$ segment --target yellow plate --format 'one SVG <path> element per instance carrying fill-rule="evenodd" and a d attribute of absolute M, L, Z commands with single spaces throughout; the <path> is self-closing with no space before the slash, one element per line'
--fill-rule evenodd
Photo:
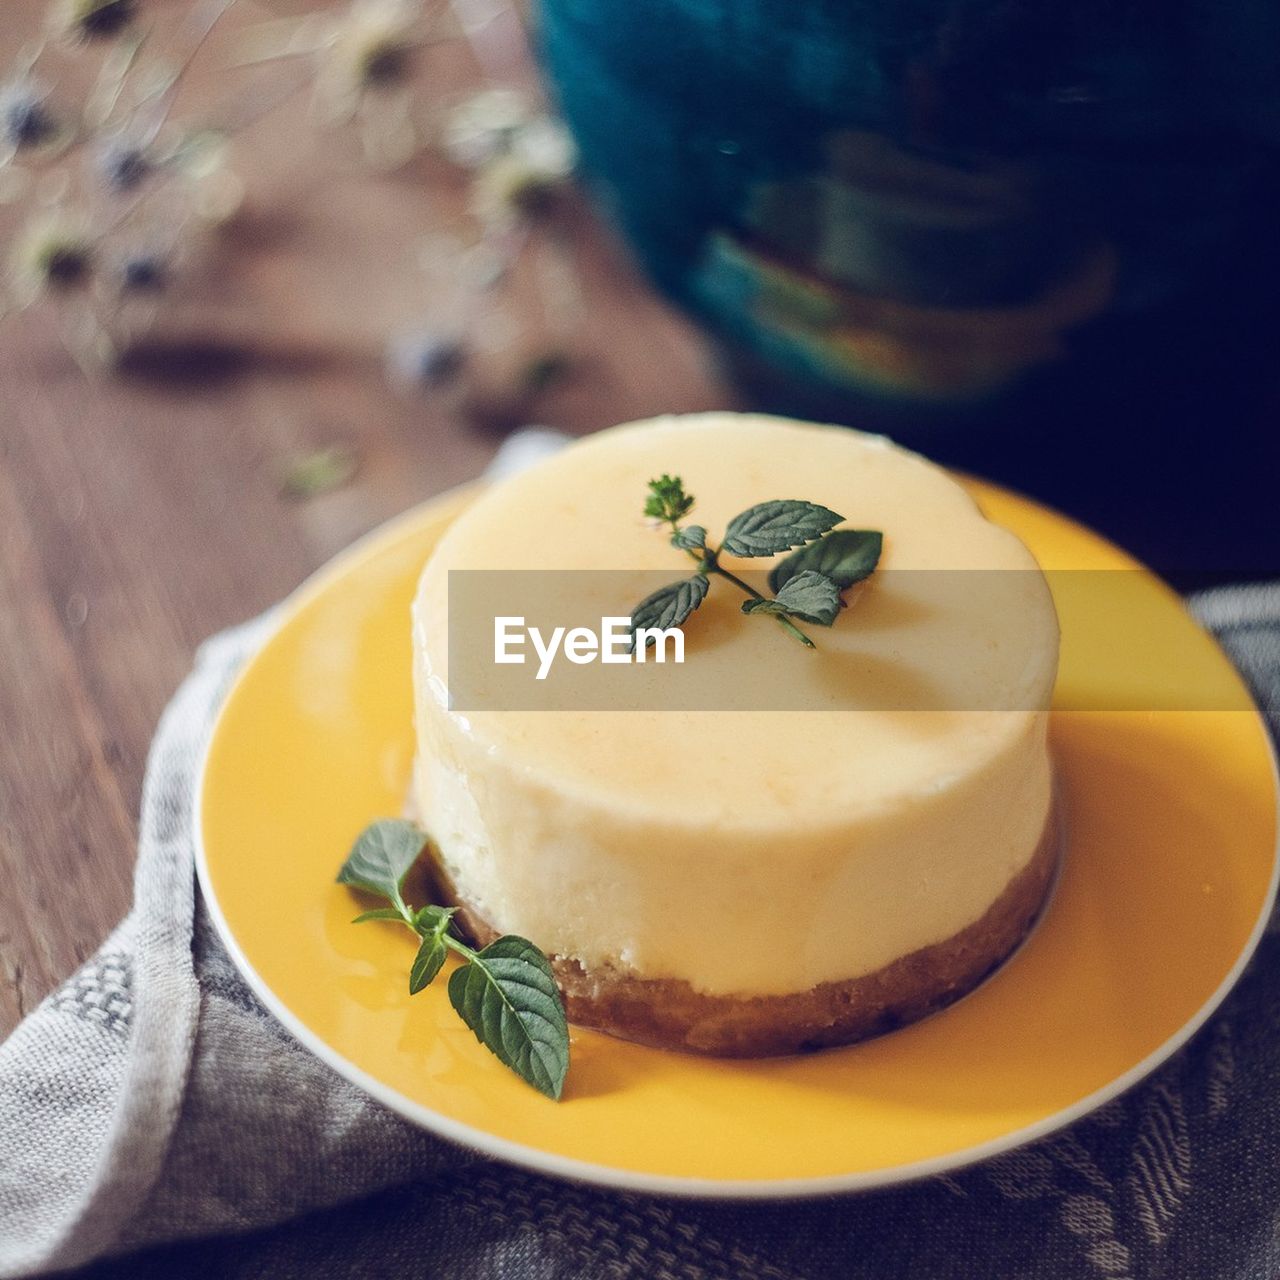
<path fill-rule="evenodd" d="M 204 767 L 198 820 L 200 881 L 226 944 L 257 994 L 302 1043 L 381 1102 L 442 1135 L 542 1171 L 666 1193 L 772 1196 L 858 1189 L 938 1172 L 993 1154 L 1066 1124 L 1135 1082 L 1188 1039 L 1234 983 L 1257 940 L 1276 889 L 1276 781 L 1266 730 L 1226 658 L 1191 620 L 1174 594 L 1109 544 L 1065 519 L 1004 491 L 973 484 L 988 515 L 1022 535 L 1047 569 L 1123 569 L 1125 624 L 1098 607 L 1097 584 L 1075 591 L 1083 575 L 1051 574 L 1065 636 L 1053 734 L 1070 837 L 1061 880 L 1043 921 L 1012 960 L 968 998 L 929 1020 L 865 1044 L 804 1057 L 742 1062 L 685 1057 L 574 1029 L 565 1099 L 549 1102 L 498 1065 L 454 1015 L 442 980 L 412 999 L 406 989 L 414 939 L 393 925 L 351 925 L 358 903 L 333 878 L 355 834 L 371 819 L 400 812 L 412 757 L 409 602 L 421 564 L 467 495 L 450 494 L 403 517 L 341 556 L 296 594 L 279 629 L 241 675 L 219 719 Z M 1176 710 L 1081 711 L 1096 706 L 1172 707 Z"/>

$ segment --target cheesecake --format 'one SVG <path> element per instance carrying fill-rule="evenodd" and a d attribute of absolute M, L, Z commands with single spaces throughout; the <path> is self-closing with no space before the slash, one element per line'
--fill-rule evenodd
<path fill-rule="evenodd" d="M 757 415 L 718 413 L 657 419 L 604 430 L 481 492 L 446 531 L 424 568 L 412 610 L 417 749 L 410 806 L 428 835 L 437 880 L 478 942 L 517 933 L 549 955 L 572 1022 L 666 1049 L 756 1057 L 848 1043 L 915 1021 L 968 993 L 1015 950 L 1044 906 L 1060 853 L 1047 725 L 1058 655 L 1058 623 L 1044 574 L 1019 538 L 988 520 L 964 488 L 938 466 L 875 435 Z M 498 661 L 495 624 L 511 639 L 521 600 L 541 600 L 546 623 L 628 617 L 642 585 L 692 574 L 698 567 L 642 509 L 650 479 L 677 474 L 697 503 L 689 516 L 715 545 L 736 513 L 770 499 L 805 499 L 884 539 L 876 571 L 848 591 L 832 625 L 797 624 L 811 648 L 773 617 L 743 613 L 746 588 L 768 595 L 767 571 L 785 555 L 719 558 L 744 588 L 712 572 L 705 600 L 681 625 L 682 661 L 556 666 Z"/>

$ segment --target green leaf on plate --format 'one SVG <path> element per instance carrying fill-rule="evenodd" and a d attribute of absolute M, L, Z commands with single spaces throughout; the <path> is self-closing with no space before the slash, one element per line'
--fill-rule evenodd
<path fill-rule="evenodd" d="M 426 844 L 426 837 L 413 823 L 399 819 L 383 819 L 370 824 L 358 837 L 338 874 L 337 881 L 357 887 L 382 896 L 397 906 L 402 906 L 401 887 L 405 877 Z"/>
<path fill-rule="evenodd" d="M 450 930 L 458 908 L 428 904 L 413 910 L 403 901 L 403 881 L 427 842 L 424 834 L 408 821 L 391 819 L 372 823 L 360 834 L 338 876 L 340 882 L 387 897 L 393 905 L 364 912 L 355 921 L 398 920 L 415 931 L 421 940 L 409 974 L 410 995 L 419 993 L 439 974 L 450 950 L 460 955 L 465 963 L 452 976 L 447 987 L 451 1003 L 479 1040 L 507 1066 L 552 1099 L 560 1099 L 569 1059 L 568 1026 L 549 960 L 531 943 L 516 936 L 504 936 L 478 952 Z"/>
<path fill-rule="evenodd" d="M 403 921 L 404 917 L 396 907 L 385 907 L 364 912 L 353 919 L 352 923 L 361 923 L 376 920 L 386 920 Z"/>
<path fill-rule="evenodd" d="M 447 988 L 452 1005 L 479 1040 L 507 1066 L 549 1098 L 559 1099 L 569 1062 L 568 1027 L 562 1003 L 548 960 L 531 942 L 513 935 L 498 938 L 452 974 Z"/>
<path fill-rule="evenodd" d="M 411 995 L 419 992 L 429 984 L 439 972 L 448 953 L 448 948 L 439 934 L 433 932 L 424 937 L 410 970 L 409 981 L 409 990 Z"/>
<path fill-rule="evenodd" d="M 410 971 L 410 994 L 415 994 L 429 984 L 439 972 L 448 953 L 449 947 L 445 939 L 457 909 L 428 905 L 418 910 L 413 917 L 414 926 L 423 939 Z"/>
<path fill-rule="evenodd" d="M 814 540 L 842 521 L 844 517 L 821 505 L 801 500 L 775 500 L 754 505 L 736 516 L 729 523 L 721 548 L 722 552 L 741 557 L 756 557 L 772 555 Z"/>
<path fill-rule="evenodd" d="M 413 919 L 414 926 L 420 933 L 425 934 L 430 931 L 443 932 L 457 912 L 457 907 L 442 907 L 434 905 L 425 905 L 417 910 Z"/>
<path fill-rule="evenodd" d="M 841 591 L 870 576 L 877 566 L 883 550 L 883 535 L 880 531 L 839 529 L 830 532 L 796 551 L 773 567 L 769 576 L 769 586 L 776 594 L 793 577 L 805 570 L 819 573 L 833 580 Z"/>

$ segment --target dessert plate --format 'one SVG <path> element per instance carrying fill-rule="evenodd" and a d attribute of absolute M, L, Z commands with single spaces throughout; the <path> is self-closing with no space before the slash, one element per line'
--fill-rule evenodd
<path fill-rule="evenodd" d="M 621 1187 L 676 1194 L 771 1197 L 861 1189 L 944 1171 L 1003 1151 L 1069 1123 L 1133 1084 L 1186 1041 L 1235 982 L 1262 932 L 1276 889 L 1276 777 L 1266 729 L 1228 660 L 1165 586 L 1100 537 L 1027 500 L 975 481 L 971 489 L 989 516 L 1022 536 L 1050 575 L 1064 635 L 1052 730 L 1069 838 L 1059 884 L 1041 922 L 1011 960 L 966 999 L 927 1020 L 868 1043 L 802 1057 L 747 1061 L 706 1059 L 649 1049 L 574 1028 L 564 1100 L 549 1102 L 500 1066 L 455 1017 L 442 980 L 411 999 L 406 982 L 415 942 L 405 929 L 350 923 L 360 906 L 333 878 L 356 833 L 371 819 L 400 812 L 413 756 L 409 604 L 422 562 L 468 494 L 455 492 L 408 513 L 342 555 L 295 594 L 277 631 L 241 674 L 218 720 L 204 765 L 197 818 L 198 875 L 221 936 L 258 997 L 305 1046 L 388 1107 L 449 1138 L 535 1170 Z"/>

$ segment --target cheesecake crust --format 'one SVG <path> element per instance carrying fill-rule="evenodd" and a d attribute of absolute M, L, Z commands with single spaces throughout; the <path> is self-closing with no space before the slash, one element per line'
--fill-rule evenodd
<path fill-rule="evenodd" d="M 846 981 L 823 983 L 805 992 L 759 996 L 711 995 L 699 992 L 682 979 L 652 978 L 614 967 L 587 969 L 573 956 L 549 957 L 571 1022 L 645 1045 L 710 1056 L 761 1057 L 805 1052 L 870 1039 L 939 1011 L 974 989 L 1014 952 L 1041 913 L 1054 880 L 1061 845 L 1060 824 L 1052 811 L 1034 854 L 982 917 L 950 938 L 907 955 L 874 972 Z M 476 944 L 485 945 L 501 933 L 458 897 L 436 868 L 440 886 L 459 909 L 456 919 Z"/>

